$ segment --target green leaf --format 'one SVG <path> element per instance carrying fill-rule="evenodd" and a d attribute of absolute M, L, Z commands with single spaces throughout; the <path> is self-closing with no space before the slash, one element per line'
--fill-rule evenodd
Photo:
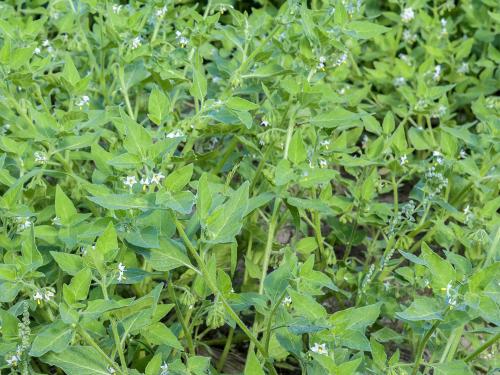
<path fill-rule="evenodd" d="M 159 249 L 152 249 L 145 255 L 153 268 L 158 271 L 166 272 L 176 268 L 184 266 L 196 270 L 185 253 L 180 248 L 178 244 L 171 240 L 163 240 L 159 242 L 161 246 Z"/>
<path fill-rule="evenodd" d="M 382 127 L 385 134 L 390 134 L 394 131 L 395 127 L 395 121 L 393 113 L 390 111 L 389 110 L 384 118 Z"/>
<path fill-rule="evenodd" d="M 65 253 L 61 252 L 51 251 L 50 253 L 58 265 L 62 270 L 70 275 L 74 275 L 83 268 L 83 262 L 82 257 L 72 254 Z"/>
<path fill-rule="evenodd" d="M 68 288 L 72 292 L 74 296 L 77 301 L 84 300 L 86 299 L 88 294 L 92 278 L 92 274 L 89 268 L 84 268 L 76 274 L 71 281 Z"/>
<path fill-rule="evenodd" d="M 39 332 L 35 336 L 29 354 L 30 356 L 39 357 L 50 351 L 57 353 L 64 351 L 68 346 L 72 339 L 74 334 L 73 330 L 70 325 L 65 324 L 62 320 L 56 320 L 56 321 L 47 325 Z"/>
<path fill-rule="evenodd" d="M 60 219 L 62 224 L 66 225 L 70 224 L 71 220 L 78 213 L 73 203 L 66 195 L 62 190 L 59 185 L 56 186 L 55 201 L 55 210 L 56 214 Z"/>
<path fill-rule="evenodd" d="M 196 208 L 197 206 L 197 215 L 201 223 L 206 227 L 206 220 L 208 216 L 212 203 L 212 197 L 209 186 L 208 181 L 208 173 L 203 173 L 200 178 L 198 182 L 197 197 Z"/>
<path fill-rule="evenodd" d="M 307 159 L 307 154 L 301 131 L 297 130 L 293 135 L 290 142 L 288 158 L 291 162 L 295 164 L 299 164 Z"/>
<path fill-rule="evenodd" d="M 319 114 L 311 119 L 312 125 L 322 128 L 335 128 L 343 125 L 356 126 L 356 120 L 359 120 L 360 116 L 356 113 L 351 112 L 341 107 L 335 107 L 334 109 L 326 113 Z"/>
<path fill-rule="evenodd" d="M 426 243 L 422 243 L 422 253 L 421 257 L 426 263 L 426 265 L 430 272 L 432 276 L 432 280 L 431 284 L 434 289 L 439 290 L 447 287 L 448 283 L 454 283 L 456 278 L 456 273 L 452 265 L 447 261 L 435 254 L 432 250 Z"/>
<path fill-rule="evenodd" d="M 148 363 L 145 370 L 145 375 L 156 375 L 160 373 L 161 372 L 162 358 L 161 353 L 156 353 L 153 357 Z"/>
<path fill-rule="evenodd" d="M 80 76 L 77 69 L 76 68 L 70 54 L 67 54 L 65 57 L 64 70 L 63 68 L 62 77 L 65 79 L 74 87 L 80 80 Z"/>
<path fill-rule="evenodd" d="M 243 224 L 242 219 L 248 207 L 249 183 L 247 180 L 239 189 L 233 192 L 227 202 L 217 207 L 209 216 L 206 221 L 206 233 L 209 243 L 228 243 L 233 241 L 235 236 L 239 233 Z"/>
<path fill-rule="evenodd" d="M 259 108 L 259 105 L 242 98 L 233 96 L 226 101 L 226 106 L 231 109 L 241 111 L 249 111 L 254 110 Z"/>
<path fill-rule="evenodd" d="M 172 332 L 165 324 L 159 322 L 144 328 L 142 331 L 143 336 L 154 345 L 165 345 L 179 350 L 183 350 L 182 346 L 175 335 Z"/>
<path fill-rule="evenodd" d="M 176 192 L 179 191 L 187 185 L 191 180 L 194 168 L 194 165 L 191 163 L 175 170 L 166 177 L 164 184 L 166 188 L 172 192 Z"/>
<path fill-rule="evenodd" d="M 255 351 L 250 351 L 246 362 L 244 371 L 244 375 L 265 375 L 265 373 L 263 370 L 263 365 L 261 365 L 256 356 L 254 352 Z"/>
<path fill-rule="evenodd" d="M 155 124 L 160 125 L 166 118 L 168 114 L 170 107 L 170 101 L 167 95 L 161 90 L 156 86 L 155 86 L 151 93 L 149 97 L 148 104 L 148 116 Z"/>
<path fill-rule="evenodd" d="M 351 21 L 346 27 L 346 29 L 353 32 L 354 37 L 361 39 L 370 39 L 389 31 L 391 29 L 384 26 L 374 23 L 363 21 Z"/>
<path fill-rule="evenodd" d="M 473 373 L 466 363 L 462 360 L 454 360 L 454 361 L 443 363 L 436 364 L 431 366 L 434 370 L 434 375 L 472 375 Z"/>
<path fill-rule="evenodd" d="M 193 72 L 193 83 L 190 89 L 190 94 L 201 102 L 207 94 L 207 81 L 205 76 L 204 69 L 202 62 L 202 58 L 198 52 L 194 57 Z"/>
<path fill-rule="evenodd" d="M 51 365 L 59 367 L 68 375 L 109 375 L 108 366 L 107 364 L 98 351 L 92 347 L 86 346 L 73 346 L 59 353 L 52 352 L 42 357 L 42 361 Z"/>
<path fill-rule="evenodd" d="M 404 320 L 411 321 L 421 321 L 438 320 L 442 320 L 442 308 L 437 300 L 429 297 L 424 297 L 420 296 L 415 298 L 415 300 L 408 308 L 401 312 L 395 313 L 398 317 Z"/>

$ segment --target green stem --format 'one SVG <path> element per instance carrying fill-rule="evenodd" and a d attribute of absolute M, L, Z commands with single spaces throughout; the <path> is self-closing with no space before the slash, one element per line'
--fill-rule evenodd
<path fill-rule="evenodd" d="M 226 341 L 223 351 L 219 360 L 216 368 L 218 372 L 221 372 L 225 364 L 231 346 L 234 333 L 234 329 L 235 328 L 231 327 L 230 328 Z"/>
<path fill-rule="evenodd" d="M 82 338 L 100 354 L 110 366 L 114 368 L 120 374 L 122 374 L 122 372 L 115 362 L 110 358 L 105 353 L 94 340 L 85 330 L 84 328 L 79 325 L 78 324 L 77 329 Z"/>
<path fill-rule="evenodd" d="M 123 373 L 126 375 L 128 374 L 127 363 L 124 354 L 123 347 L 122 347 L 115 319 L 110 315 L 110 323 L 115 344 L 120 360 Z M 107 291 L 106 280 L 104 276 L 100 285 L 102 290 L 104 299 L 108 302 L 109 298 Z"/>
<path fill-rule="evenodd" d="M 421 342 L 419 344 L 417 350 L 417 352 L 413 369 L 411 375 L 416 375 L 420 366 L 420 363 L 422 355 L 425 349 L 426 345 L 428 341 L 439 325 L 441 321 L 437 320 L 423 338 Z"/>
<path fill-rule="evenodd" d="M 184 319 L 184 317 L 181 310 L 172 285 L 172 281 L 170 278 L 167 285 L 167 289 L 170 299 L 174 302 L 176 314 L 181 324 L 187 342 L 188 348 L 190 353 L 194 355 L 196 354 L 191 335 L 189 330 Z"/>
<path fill-rule="evenodd" d="M 246 335 L 264 357 L 268 363 L 268 367 L 273 374 L 277 374 L 273 365 L 269 362 L 267 353 L 262 345 L 236 313 L 229 304 L 221 292 L 219 291 L 208 270 L 203 259 L 202 259 L 186 234 L 182 225 L 178 219 L 174 217 L 175 224 L 178 232 L 181 238 L 191 254 L 195 259 L 205 280 L 212 292 L 219 297 L 228 314 Z"/>
<path fill-rule="evenodd" d="M 487 341 L 472 353 L 465 358 L 465 362 L 469 362 L 473 360 L 475 358 L 481 353 L 500 339 L 500 333 L 495 334 L 490 340 Z"/>
<path fill-rule="evenodd" d="M 281 207 L 281 198 L 278 197 L 275 202 L 272 215 L 269 223 L 268 232 L 265 250 L 261 276 L 259 286 L 259 294 L 263 295 L 265 278 L 267 275 L 272 248 L 272 247 L 277 221 L 279 210 L 280 205 Z"/>
<path fill-rule="evenodd" d="M 125 85 L 124 76 L 124 70 L 123 66 L 119 66 L 118 70 L 118 74 L 120 83 L 120 87 L 126 103 L 128 113 L 131 118 L 135 120 L 135 117 L 134 112 L 132 108 L 127 89 Z"/>

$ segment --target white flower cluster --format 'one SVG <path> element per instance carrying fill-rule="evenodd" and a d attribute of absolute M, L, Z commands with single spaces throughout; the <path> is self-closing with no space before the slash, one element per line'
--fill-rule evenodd
<path fill-rule="evenodd" d="M 322 70 L 324 70 L 325 69 L 326 59 L 324 56 L 320 56 L 319 59 L 319 63 L 317 65 L 317 69 Z"/>
<path fill-rule="evenodd" d="M 409 29 L 405 29 L 402 34 L 402 37 L 403 41 L 409 44 L 413 44 L 417 39 L 417 35 L 410 30 Z"/>
<path fill-rule="evenodd" d="M 269 122 L 267 120 L 263 119 L 260 124 L 262 127 L 267 127 L 269 126 Z"/>
<path fill-rule="evenodd" d="M 334 64 L 334 66 L 339 66 L 343 64 L 347 61 L 348 55 L 346 53 L 342 53 L 336 60 Z"/>
<path fill-rule="evenodd" d="M 315 353 L 323 355 L 328 355 L 328 351 L 326 347 L 326 344 L 324 343 L 321 344 L 315 343 L 311 349 L 312 352 Z"/>
<path fill-rule="evenodd" d="M 365 292 L 373 277 L 374 276 L 375 266 L 374 264 L 371 264 L 369 269 L 362 283 L 361 289 L 361 293 L 363 293 Z"/>
<path fill-rule="evenodd" d="M 75 104 L 79 107 L 81 108 L 89 104 L 90 102 L 90 97 L 86 95 L 83 95 Z"/>
<path fill-rule="evenodd" d="M 42 42 L 42 47 L 46 48 L 48 53 L 50 53 L 54 52 L 54 48 L 51 45 L 49 40 L 47 39 Z M 39 55 L 42 53 L 42 48 L 38 47 L 36 47 L 33 52 L 34 54 Z"/>
<path fill-rule="evenodd" d="M 328 149 L 331 143 L 330 140 L 322 140 L 321 142 L 320 140 L 320 145 L 326 149 Z"/>
<path fill-rule="evenodd" d="M 448 186 L 448 180 L 441 172 L 437 172 L 435 166 L 431 166 L 425 174 L 425 177 L 432 190 L 428 195 L 429 199 L 432 199 L 436 195 L 440 194 L 442 190 Z"/>
<path fill-rule="evenodd" d="M 118 265 L 118 275 L 117 279 L 120 283 L 121 282 L 126 279 L 124 275 L 125 271 L 126 273 L 126 268 L 124 264 L 120 262 Z"/>
<path fill-rule="evenodd" d="M 447 107 L 446 106 L 441 104 L 442 105 L 439 105 L 437 109 L 431 114 L 431 117 L 436 118 L 441 118 L 446 115 L 447 111 Z"/>
<path fill-rule="evenodd" d="M 446 293 L 446 302 L 449 306 L 454 307 L 457 305 L 457 294 L 456 290 L 452 288 L 452 282 L 450 281 L 445 289 Z"/>
<path fill-rule="evenodd" d="M 131 45 L 131 49 L 134 50 L 141 46 L 142 44 L 142 38 L 140 36 L 136 36 L 136 37 L 132 39 L 130 43 Z"/>
<path fill-rule="evenodd" d="M 178 42 L 182 48 L 186 47 L 189 42 L 189 40 L 187 37 L 183 36 L 181 31 L 177 30 L 175 33 L 176 34 L 176 38 Z"/>
<path fill-rule="evenodd" d="M 162 8 L 158 9 L 157 9 L 155 13 L 158 18 L 163 18 L 167 12 L 168 10 L 167 6 L 163 6 Z"/>
<path fill-rule="evenodd" d="M 144 187 L 151 185 L 157 185 L 161 183 L 161 180 L 165 178 L 164 174 L 160 172 L 156 173 L 152 173 L 154 174 L 150 177 L 141 177 L 141 178 L 139 182 Z M 126 176 L 123 180 L 124 185 L 130 188 L 132 188 L 136 183 L 137 185 L 137 180 L 136 176 L 132 175 L 128 176 Z"/>
<path fill-rule="evenodd" d="M 408 23 L 412 21 L 414 19 L 415 15 L 413 8 L 409 7 L 405 8 L 404 8 L 401 14 L 401 18 L 403 22 L 404 23 Z"/>
<path fill-rule="evenodd" d="M 18 232 L 24 231 L 25 230 L 31 227 L 32 223 L 32 222 L 30 219 L 30 217 L 17 217 L 17 226 Z"/>
<path fill-rule="evenodd" d="M 395 79 L 394 77 L 393 83 L 395 87 L 400 87 L 405 85 L 406 83 L 406 79 L 403 77 L 396 77 Z"/>
<path fill-rule="evenodd" d="M 45 164 L 48 160 L 48 159 L 47 155 L 43 152 L 36 151 L 33 155 L 34 155 L 35 161 L 37 163 L 41 164 Z"/>
<path fill-rule="evenodd" d="M 54 289 L 50 288 L 45 288 L 38 290 L 33 296 L 33 300 L 38 304 L 39 304 L 43 301 L 44 301 L 48 302 L 52 300 L 55 295 L 54 293 Z"/>
<path fill-rule="evenodd" d="M 382 257 L 380 267 L 380 271 L 381 271 L 385 268 L 395 252 L 396 249 L 394 248 L 392 248 L 387 254 L 386 256 Z"/>
<path fill-rule="evenodd" d="M 165 136 L 170 139 L 183 137 L 186 135 L 179 129 L 177 129 L 169 133 Z"/>

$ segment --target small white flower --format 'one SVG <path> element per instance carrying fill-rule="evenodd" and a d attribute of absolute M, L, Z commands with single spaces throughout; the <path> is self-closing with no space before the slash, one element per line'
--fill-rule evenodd
<path fill-rule="evenodd" d="M 282 304 L 282 305 L 288 308 L 289 307 L 292 305 L 292 300 L 290 296 L 287 296 L 283 299 Z"/>
<path fill-rule="evenodd" d="M 131 45 L 131 49 L 137 49 L 142 44 L 142 40 L 140 36 L 138 36 L 133 39 L 132 38 Z"/>
<path fill-rule="evenodd" d="M 323 56 L 322 55 L 319 59 L 319 62 L 317 66 L 317 69 L 322 70 L 326 69 L 325 68 L 326 62 L 326 58 Z"/>
<path fill-rule="evenodd" d="M 34 153 L 35 162 L 42 164 L 45 164 L 48 160 L 48 158 L 46 154 L 38 151 Z"/>
<path fill-rule="evenodd" d="M 465 150 L 461 149 L 459 155 L 461 159 L 465 159 L 468 156 Z"/>
<path fill-rule="evenodd" d="M 151 184 L 151 180 L 147 177 L 142 177 L 140 180 L 140 184 L 145 186 L 149 186 Z"/>
<path fill-rule="evenodd" d="M 367 146 L 369 141 L 369 137 L 365 134 L 362 139 L 361 145 L 364 150 Z"/>
<path fill-rule="evenodd" d="M 156 173 L 155 172 L 151 178 L 151 183 L 154 184 L 160 184 L 162 179 L 163 179 L 166 177 L 160 172 Z"/>
<path fill-rule="evenodd" d="M 112 9 L 113 13 L 118 14 L 121 12 L 122 6 L 123 5 L 117 4 L 113 4 Z"/>
<path fill-rule="evenodd" d="M 343 64 L 347 61 L 348 55 L 346 53 L 342 53 L 344 54 L 341 54 L 337 60 L 336 59 L 335 65 L 338 66 L 342 65 Z"/>
<path fill-rule="evenodd" d="M 406 84 L 406 79 L 403 77 L 396 77 L 393 81 L 394 86 L 398 87 L 402 86 Z"/>
<path fill-rule="evenodd" d="M 165 14 L 166 14 L 168 9 L 167 6 L 163 6 L 162 8 L 156 10 L 156 16 L 159 18 L 163 18 Z"/>
<path fill-rule="evenodd" d="M 52 224 L 56 226 L 60 226 L 61 224 L 61 218 L 57 216 L 55 216 L 52 220 Z"/>
<path fill-rule="evenodd" d="M 184 137 L 184 134 L 181 130 L 177 129 L 167 134 L 166 137 L 171 139 L 175 138 Z"/>
<path fill-rule="evenodd" d="M 417 35 L 414 33 L 407 29 L 406 28 L 403 32 L 402 37 L 405 42 L 410 44 L 414 43 L 417 39 Z"/>
<path fill-rule="evenodd" d="M 401 14 L 401 18 L 404 23 L 408 23 L 414 19 L 415 15 L 414 10 L 410 7 L 404 8 Z"/>
<path fill-rule="evenodd" d="M 264 127 L 268 127 L 269 126 L 269 122 L 266 120 L 262 120 L 260 124 L 260 125 Z"/>
<path fill-rule="evenodd" d="M 439 81 L 441 77 L 442 68 L 441 65 L 436 65 L 436 67 L 434 69 L 433 76 L 433 80 L 435 81 Z"/>
<path fill-rule="evenodd" d="M 87 249 L 83 246 L 80 247 L 80 252 L 82 256 L 85 256 L 87 252 Z"/>
<path fill-rule="evenodd" d="M 50 301 L 55 295 L 52 289 L 45 289 L 43 293 L 43 297 L 45 301 Z"/>
<path fill-rule="evenodd" d="M 41 53 L 41 49 L 38 47 L 35 48 L 33 53 L 39 55 Z"/>
<path fill-rule="evenodd" d="M 444 160 L 443 155 L 438 151 L 433 151 L 433 156 L 438 164 L 443 164 Z"/>
<path fill-rule="evenodd" d="M 90 103 L 90 97 L 86 95 L 83 95 L 76 103 L 76 105 L 80 107 L 80 108 Z"/>
<path fill-rule="evenodd" d="M 319 162 L 321 168 L 326 168 L 328 165 L 327 161 L 324 159 L 320 159 Z"/>
<path fill-rule="evenodd" d="M 468 204 L 464 209 L 463 211 L 464 215 L 468 215 L 471 211 L 470 212 L 470 207 Z"/>
<path fill-rule="evenodd" d="M 117 280 L 120 282 L 121 282 L 126 279 L 125 278 L 124 273 L 126 272 L 126 268 L 124 264 L 120 262 L 118 265 L 118 276 Z"/>
<path fill-rule="evenodd" d="M 164 363 L 160 366 L 161 373 L 160 371 L 160 375 L 168 375 L 169 373 L 169 367 L 167 363 L 166 362 L 162 362 Z"/>
<path fill-rule="evenodd" d="M 458 67 L 457 72 L 460 74 L 465 74 L 469 72 L 469 66 L 467 62 L 464 62 Z"/>
<path fill-rule="evenodd" d="M 107 369 L 108 373 L 111 374 L 115 374 L 116 372 L 116 370 L 111 366 L 110 365 Z"/>
<path fill-rule="evenodd" d="M 265 142 L 262 138 L 261 140 L 260 138 L 259 143 L 260 146 L 264 146 L 265 144 Z"/>
<path fill-rule="evenodd" d="M 124 185 L 125 185 L 131 188 L 132 187 L 137 183 L 137 181 L 136 176 L 128 176 L 123 180 Z"/>
<path fill-rule="evenodd" d="M 37 291 L 33 296 L 33 300 L 37 302 L 37 304 L 40 304 L 42 300 L 43 302 L 44 296 L 41 291 Z"/>
<path fill-rule="evenodd" d="M 328 355 L 328 351 L 325 343 L 321 344 L 315 343 L 311 349 L 312 352 L 323 355 Z"/>
<path fill-rule="evenodd" d="M 32 223 L 32 222 L 29 217 L 19 217 L 17 218 L 18 226 L 18 231 L 22 231 L 27 229 L 31 227 Z"/>
<path fill-rule="evenodd" d="M 6 363 L 11 367 L 15 367 L 17 366 L 19 361 L 20 361 L 20 357 L 16 354 L 17 355 L 12 355 L 11 357 L 6 359 Z"/>
<path fill-rule="evenodd" d="M 331 140 L 324 140 L 320 141 L 320 144 L 321 146 L 326 148 L 327 149 L 328 149 L 331 142 L 329 141 Z"/>
<path fill-rule="evenodd" d="M 49 47 L 50 45 L 50 41 L 46 39 L 46 40 L 43 41 L 42 44 L 43 47 Z"/>
<path fill-rule="evenodd" d="M 401 156 L 400 159 L 400 165 L 403 166 L 407 164 L 408 164 L 408 162 L 407 155 L 405 154 Z"/>
<path fill-rule="evenodd" d="M 408 65 L 411 66 L 412 64 L 410 57 L 406 54 L 401 53 L 398 55 L 399 59 L 400 59 Z"/>
<path fill-rule="evenodd" d="M 174 33 L 176 34 L 176 38 L 181 47 L 183 48 L 189 43 L 189 39 L 181 34 L 183 33 L 178 30 Z"/>

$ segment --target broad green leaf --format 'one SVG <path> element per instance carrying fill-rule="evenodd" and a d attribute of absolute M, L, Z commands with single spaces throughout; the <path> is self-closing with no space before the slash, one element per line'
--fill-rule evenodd
<path fill-rule="evenodd" d="M 342 125 L 350 125 L 355 126 L 355 121 L 359 120 L 360 116 L 356 113 L 351 112 L 341 107 L 335 107 L 334 109 L 328 112 L 320 114 L 312 118 L 311 121 L 312 125 L 322 128 L 333 128 L 338 127 Z"/>
<path fill-rule="evenodd" d="M 29 353 L 30 356 L 39 357 L 50 351 L 57 353 L 64 351 L 68 346 L 73 338 L 74 332 L 70 325 L 65 324 L 60 320 L 56 320 L 56 321 L 45 326 L 43 330 L 36 334 Z"/>
<path fill-rule="evenodd" d="M 79 271 L 83 268 L 83 261 L 81 256 L 61 252 L 51 251 L 50 253 L 60 268 L 65 272 L 73 276 Z"/>
<path fill-rule="evenodd" d="M 307 154 L 305 145 L 303 141 L 302 132 L 298 130 L 294 132 L 294 133 L 291 139 L 288 152 L 288 158 L 291 162 L 295 164 L 299 164 L 307 159 Z"/>
<path fill-rule="evenodd" d="M 261 365 L 253 351 L 250 351 L 246 362 L 244 371 L 244 375 L 265 375 L 265 373 L 263 370 L 263 365 Z"/>
<path fill-rule="evenodd" d="M 172 332 L 165 324 L 159 322 L 144 328 L 142 333 L 145 338 L 150 342 L 156 345 L 165 345 L 176 349 L 183 350 L 182 346 L 175 335 Z"/>
<path fill-rule="evenodd" d="M 389 31 L 391 29 L 375 23 L 363 21 L 351 21 L 346 27 L 346 29 L 353 32 L 355 37 L 359 39 L 370 39 Z"/>
<path fill-rule="evenodd" d="M 246 212 L 248 205 L 249 183 L 247 180 L 238 190 L 233 192 L 227 201 L 215 209 L 209 216 L 206 221 L 206 230 L 205 232 L 209 243 L 228 243 L 233 241 L 235 236 L 239 233 L 243 224 L 242 222 L 243 216 Z"/>
<path fill-rule="evenodd" d="M 258 105 L 243 98 L 239 97 L 233 96 L 226 101 L 226 106 L 231 109 L 241 111 L 247 111 L 254 110 L 259 108 L 259 105 Z"/>
<path fill-rule="evenodd" d="M 71 291 L 77 301 L 84 300 L 86 299 L 88 294 L 91 282 L 92 276 L 91 272 L 89 268 L 84 268 L 76 274 L 71 281 L 68 287 Z"/>
<path fill-rule="evenodd" d="M 207 81 L 205 75 L 204 68 L 202 64 L 202 57 L 197 53 L 194 58 L 193 71 L 193 81 L 192 86 L 190 90 L 191 95 L 200 101 L 203 100 L 207 93 Z"/>
<path fill-rule="evenodd" d="M 429 297 L 423 297 L 421 296 L 416 298 L 408 308 L 401 312 L 395 313 L 398 317 L 404 320 L 411 321 L 419 321 L 438 320 L 442 320 L 443 316 L 442 315 L 443 308 L 442 307 L 437 300 Z"/>
<path fill-rule="evenodd" d="M 89 346 L 73 346 L 59 353 L 52 352 L 42 357 L 42 361 L 51 365 L 59 367 L 68 375 L 109 375 L 108 366 L 104 359 L 97 350 Z"/>
<path fill-rule="evenodd" d="M 160 125 L 165 119 L 168 113 L 170 106 L 170 101 L 168 96 L 159 88 L 156 85 L 149 96 L 148 105 L 148 116 L 155 124 Z"/>
<path fill-rule="evenodd" d="M 73 203 L 62 190 L 59 185 L 56 186 L 55 201 L 55 208 L 56 214 L 60 219 L 62 224 L 66 225 L 70 223 L 72 219 L 77 213 L 77 211 Z"/>
<path fill-rule="evenodd" d="M 172 192 L 177 192 L 184 188 L 191 180 L 194 168 L 194 166 L 192 163 L 175 170 L 166 177 L 164 184 L 166 188 Z"/>

